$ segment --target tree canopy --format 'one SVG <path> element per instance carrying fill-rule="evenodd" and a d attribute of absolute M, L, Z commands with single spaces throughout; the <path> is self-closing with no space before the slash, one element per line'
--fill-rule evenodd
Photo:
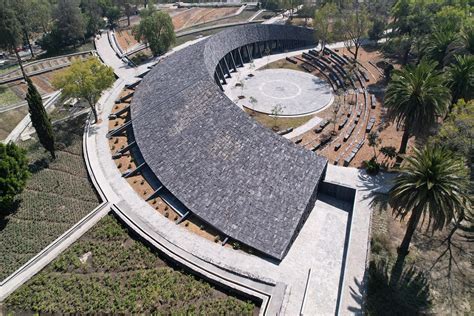
<path fill-rule="evenodd" d="M 436 121 L 437 117 L 446 115 L 451 99 L 449 88 L 445 84 L 445 78 L 439 71 L 435 69 L 437 64 L 424 59 L 419 65 L 413 66 L 408 66 L 400 70 L 394 70 L 385 95 L 385 104 L 388 108 L 388 117 L 398 125 L 402 125 L 404 129 L 400 151 L 402 154 L 406 152 L 407 143 L 410 136 L 415 132 L 421 131 L 433 126 Z"/>
<path fill-rule="evenodd" d="M 29 174 L 28 169 L 28 162 L 26 156 L 25 151 L 13 143 L 4 144 L 0 142 L 0 212 L 5 212 L 9 211 L 17 195 L 22 192 Z"/>
<path fill-rule="evenodd" d="M 67 97 L 72 97 L 85 100 L 91 108 L 96 122 L 97 122 L 98 118 L 97 112 L 95 106 L 102 92 L 113 85 L 115 78 L 114 73 L 112 68 L 101 63 L 98 58 L 90 58 L 84 61 L 74 61 L 71 66 L 59 73 L 53 80 L 53 85 L 58 89 L 62 89 L 62 94 Z"/>
<path fill-rule="evenodd" d="M 39 140 L 42 146 L 49 152 L 54 160 L 56 158 L 55 151 L 55 144 L 52 126 L 49 118 L 43 105 L 41 96 L 34 85 L 30 78 L 27 77 L 28 90 L 26 98 L 28 105 L 31 120 L 32 124 L 36 131 Z"/>
<path fill-rule="evenodd" d="M 143 11 L 140 23 L 133 28 L 133 35 L 137 41 L 144 41 L 149 44 L 151 50 L 154 56 L 157 56 L 166 53 L 170 47 L 175 41 L 175 35 L 174 28 L 170 15 L 164 12 L 147 9 Z"/>

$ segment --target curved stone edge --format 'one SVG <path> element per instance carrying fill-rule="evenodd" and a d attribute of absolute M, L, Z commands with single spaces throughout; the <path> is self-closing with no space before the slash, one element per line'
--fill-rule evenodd
<path fill-rule="evenodd" d="M 47 265 L 51 262 L 72 244 L 76 241 L 109 212 L 110 206 L 102 191 L 97 190 L 98 193 L 101 198 L 102 202 L 94 209 L 73 226 L 47 246 L 26 263 L 5 279 L 0 282 L 0 302 L 2 302 L 13 292 L 39 272 Z M 83 137 L 83 157 L 85 165 L 91 180 L 95 187 L 97 182 L 93 174 L 90 173 L 91 167 L 88 158 L 86 139 L 89 125 L 87 122 Z"/>
<path fill-rule="evenodd" d="M 87 120 L 84 136 L 84 157 L 89 175 L 94 186 L 99 195 L 109 204 L 108 212 L 112 211 L 131 230 L 155 248 L 162 252 L 169 258 L 193 273 L 214 284 L 231 290 L 244 296 L 251 297 L 261 301 L 260 315 L 274 315 L 281 312 L 284 299 L 287 292 L 287 284 L 273 281 L 269 279 L 262 280 L 260 277 L 248 275 L 243 271 L 236 271 L 233 267 L 224 268 L 213 262 L 212 258 L 201 258 L 183 249 L 151 229 L 150 225 L 146 222 L 129 207 L 128 203 L 117 196 L 106 180 L 105 175 L 96 173 L 95 167 L 100 167 L 100 162 L 93 148 L 96 144 L 96 138 L 101 136 L 97 127 Z M 102 110 L 101 117 L 106 121 L 108 112 L 104 107 L 105 103 L 113 99 L 125 86 L 125 80 L 118 79 L 106 95 L 102 96 L 98 103 L 99 111 Z"/>

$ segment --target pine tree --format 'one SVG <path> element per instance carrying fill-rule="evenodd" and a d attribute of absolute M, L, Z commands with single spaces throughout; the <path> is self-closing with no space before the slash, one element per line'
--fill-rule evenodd
<path fill-rule="evenodd" d="M 55 144 L 52 126 L 49 118 L 43 105 L 41 96 L 32 82 L 27 76 L 28 90 L 26 97 L 27 102 L 32 123 L 37 133 L 40 142 L 45 149 L 50 152 L 53 159 L 57 158 L 56 157 L 55 152 Z"/>

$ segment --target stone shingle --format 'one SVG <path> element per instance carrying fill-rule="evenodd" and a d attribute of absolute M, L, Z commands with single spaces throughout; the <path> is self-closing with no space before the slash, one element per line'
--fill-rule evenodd
<path fill-rule="evenodd" d="M 132 103 L 132 123 L 137 144 L 147 164 L 164 186 L 192 212 L 225 234 L 277 259 L 282 259 L 288 250 L 306 214 L 314 204 L 318 183 L 323 176 L 327 163 L 326 159 L 297 146 L 260 125 L 241 110 L 219 90 L 212 77 L 218 61 L 235 48 L 258 41 L 280 39 L 294 39 L 309 42 L 314 41 L 312 31 L 304 28 L 272 25 L 249 25 L 229 29 L 171 55 L 158 64 L 143 80 L 136 90 Z"/>

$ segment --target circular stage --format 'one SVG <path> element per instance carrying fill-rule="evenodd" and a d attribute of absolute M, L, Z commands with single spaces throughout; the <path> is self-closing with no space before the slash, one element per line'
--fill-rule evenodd
<path fill-rule="evenodd" d="M 329 105 L 333 100 L 333 95 L 330 85 L 325 81 L 313 75 L 300 71 L 285 69 L 267 69 L 253 72 L 255 76 L 245 79 L 242 94 L 246 97 L 239 102 L 244 106 L 255 111 L 268 114 L 272 114 L 272 110 L 277 104 L 281 106 L 280 116 L 298 116 L 305 115 L 317 112 Z M 252 104 L 251 97 L 255 100 Z"/>

